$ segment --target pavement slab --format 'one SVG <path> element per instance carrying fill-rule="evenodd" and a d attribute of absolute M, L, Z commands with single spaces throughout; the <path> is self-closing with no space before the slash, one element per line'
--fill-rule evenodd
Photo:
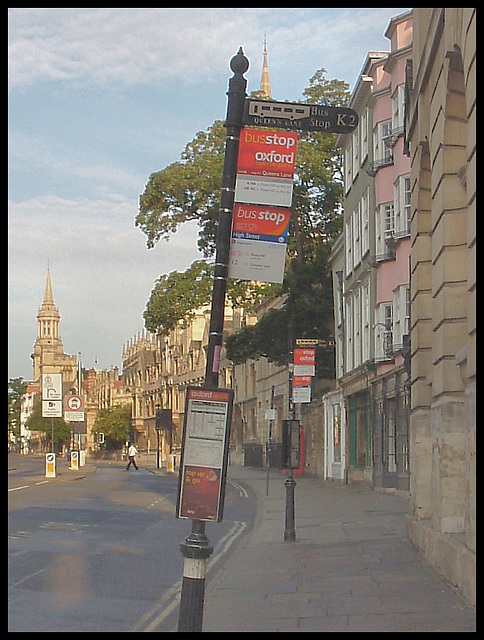
<path fill-rule="evenodd" d="M 405 524 L 409 502 L 403 497 L 374 491 L 359 485 L 347 485 L 325 482 L 317 478 L 296 478 L 295 501 L 296 541 L 284 541 L 285 495 L 284 474 L 272 469 L 267 496 L 265 470 L 229 467 L 229 477 L 251 489 L 257 495 L 258 505 L 254 528 L 241 544 L 235 548 L 221 569 L 207 580 L 205 599 L 203 631 L 261 632 L 286 631 L 332 631 L 336 632 L 373 631 L 445 631 L 476 631 L 475 609 L 428 564 L 407 539 Z"/>

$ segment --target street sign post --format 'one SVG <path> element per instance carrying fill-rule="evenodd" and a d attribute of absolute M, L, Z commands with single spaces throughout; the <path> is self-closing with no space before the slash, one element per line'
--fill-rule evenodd
<path fill-rule="evenodd" d="M 246 95 L 247 80 L 243 76 L 250 66 L 241 46 L 238 52 L 230 61 L 230 67 L 234 74 L 229 80 L 228 99 L 227 105 L 225 154 L 218 221 L 211 310 L 204 385 L 204 389 L 218 389 L 219 375 L 224 327 L 225 298 L 230 258 L 231 234 L 240 133 L 243 128 L 242 117 Z M 205 532 L 205 521 L 193 516 L 191 532 L 179 546 L 184 558 L 183 574 L 178 623 L 178 632 L 202 632 L 202 627 L 206 570 L 206 563 L 213 551 Z M 180 475 L 184 471 L 180 466 Z"/>
<path fill-rule="evenodd" d="M 313 105 L 301 103 L 294 103 L 247 99 L 244 112 L 243 121 L 244 125 L 293 129 L 330 134 L 334 133 L 345 134 L 353 132 L 358 124 L 358 115 L 354 110 L 344 107 L 334 107 L 322 105 Z"/>

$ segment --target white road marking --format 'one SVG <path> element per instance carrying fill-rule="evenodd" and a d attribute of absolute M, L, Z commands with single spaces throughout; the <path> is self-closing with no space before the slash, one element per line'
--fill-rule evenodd
<path fill-rule="evenodd" d="M 41 569 L 39 570 L 28 576 L 27 576 L 20 580 L 12 584 L 13 587 L 17 586 L 25 582 L 31 578 L 35 576 L 40 574 L 45 571 L 45 569 Z"/>
<path fill-rule="evenodd" d="M 248 498 L 248 493 L 244 487 L 240 485 L 236 482 L 228 478 L 227 482 L 232 485 L 235 489 L 239 491 L 239 495 L 244 498 Z"/>
<path fill-rule="evenodd" d="M 159 602 L 155 605 L 137 622 L 132 631 L 153 632 L 172 612 L 178 605 L 182 587 L 182 579 L 180 579 L 164 592 Z M 216 545 L 212 557 L 208 560 L 206 569 L 207 573 L 210 569 L 228 550 L 235 541 L 243 532 L 247 527 L 247 523 L 243 522 L 235 522 L 231 528 L 219 541 Z"/>

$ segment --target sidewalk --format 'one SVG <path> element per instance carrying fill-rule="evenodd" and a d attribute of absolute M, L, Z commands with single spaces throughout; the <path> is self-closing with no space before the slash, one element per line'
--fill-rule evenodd
<path fill-rule="evenodd" d="M 475 631 L 475 612 L 422 558 L 407 539 L 405 525 L 408 504 L 406 499 L 373 491 L 358 485 L 341 485 L 312 478 L 296 478 L 295 499 L 296 542 L 284 542 L 285 478 L 280 471 L 271 470 L 269 493 L 266 497 L 266 475 L 264 470 L 229 467 L 229 478 L 250 488 L 257 495 L 258 505 L 254 529 L 234 551 L 214 577 L 207 580 L 203 632 L 328 631 L 362 632 Z"/>

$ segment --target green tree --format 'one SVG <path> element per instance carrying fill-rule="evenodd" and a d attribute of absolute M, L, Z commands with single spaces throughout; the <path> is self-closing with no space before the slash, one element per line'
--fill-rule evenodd
<path fill-rule="evenodd" d="M 134 223 L 147 235 L 147 247 L 152 249 L 161 238 L 167 240 L 177 230 L 179 225 L 187 221 L 196 220 L 200 227 L 199 248 L 207 258 L 214 254 L 216 227 L 224 158 L 225 137 L 226 133 L 222 121 L 215 121 L 208 131 L 198 133 L 193 141 L 186 146 L 179 162 L 175 162 L 164 169 L 151 174 L 144 192 L 140 197 L 139 211 Z"/>
<path fill-rule="evenodd" d="M 105 437 L 105 445 L 106 449 L 117 449 L 121 448 L 125 441 L 131 437 L 131 404 L 119 405 L 100 410 L 93 426 L 93 433 L 104 433 Z"/>
<path fill-rule="evenodd" d="M 17 378 L 11 378 L 8 383 L 8 430 L 17 435 L 19 435 L 21 406 L 21 398 L 25 393 L 27 388 L 27 384 L 21 376 Z"/>
<path fill-rule="evenodd" d="M 311 337 L 328 337 L 331 332 L 332 318 L 331 276 L 328 264 L 330 245 L 341 231 L 342 197 L 341 154 L 335 146 L 336 135 L 306 133 L 299 136 L 284 286 L 256 285 L 252 283 L 229 281 L 227 291 L 228 299 L 249 308 L 263 297 L 286 294 L 287 298 L 283 309 L 271 314 L 257 325 L 259 329 L 247 328 L 239 340 L 232 338 L 232 346 L 239 345 L 241 352 L 229 351 L 235 359 L 250 353 L 249 344 L 253 345 L 252 354 L 265 355 L 273 342 L 271 357 L 276 361 L 283 359 L 283 351 L 287 354 L 287 332 L 278 331 L 283 326 L 294 323 L 299 337 L 312 333 Z M 206 258 L 213 256 L 215 249 L 215 233 L 221 187 L 225 139 L 224 123 L 217 121 L 205 132 L 200 132 L 185 149 L 179 162 L 151 175 L 140 202 L 136 223 L 147 236 L 147 247 L 152 248 L 159 239 L 168 239 L 184 221 L 197 220 L 200 227 L 199 246 Z M 211 267 L 196 262 L 183 274 L 174 273 L 160 277 L 144 312 L 145 324 L 150 331 L 167 332 L 180 320 L 189 318 L 191 312 L 210 300 L 211 284 Z M 311 78 L 303 96 L 306 103 L 345 107 L 349 97 L 348 84 L 337 80 L 326 80 L 326 70 L 321 69 Z M 266 342 L 262 338 L 264 330 Z"/>
<path fill-rule="evenodd" d="M 213 265 L 203 260 L 193 262 L 185 272 L 174 272 L 162 275 L 156 282 L 143 314 L 146 328 L 151 332 L 161 335 L 166 335 L 177 326 L 178 322 L 187 323 L 197 310 L 211 302 L 213 270 Z M 248 283 L 240 281 L 230 280 L 227 287 L 227 297 L 235 307 L 243 307 L 250 311 L 256 304 L 266 297 L 274 295 L 274 291 L 280 291 L 280 286 L 261 283 Z"/>
<path fill-rule="evenodd" d="M 42 402 L 40 400 L 34 405 L 33 410 L 26 423 L 26 427 L 31 431 L 35 431 L 45 433 L 46 439 L 50 441 L 52 430 L 52 420 L 54 427 L 54 444 L 57 448 L 60 445 L 69 443 L 70 439 L 70 425 L 61 418 L 52 418 L 42 417 Z"/>

